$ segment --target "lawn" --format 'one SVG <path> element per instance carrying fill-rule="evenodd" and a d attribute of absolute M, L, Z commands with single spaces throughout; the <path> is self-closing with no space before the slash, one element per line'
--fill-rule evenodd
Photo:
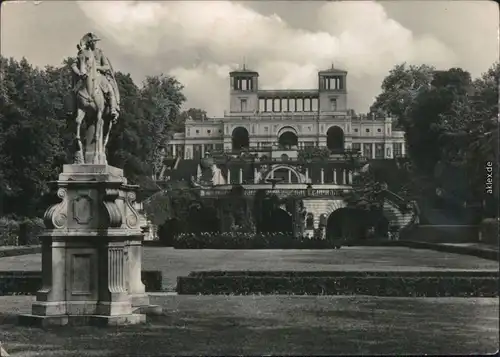
<path fill-rule="evenodd" d="M 5 348 L 13 356 L 118 356 L 203 355 L 235 355 L 288 354 L 302 355 L 337 354 L 461 354 L 494 352 L 498 347 L 498 300 L 485 298 L 386 298 L 358 296 L 354 297 L 268 296 L 174 296 L 156 295 L 151 297 L 152 303 L 163 305 L 166 312 L 163 316 L 149 317 L 147 325 L 103 329 L 87 327 L 42 329 L 20 327 L 15 325 L 15 313 L 30 311 L 31 297 L 0 297 L 0 335 Z"/>
<path fill-rule="evenodd" d="M 300 270 L 305 271 L 316 270 L 395 271 L 467 270 L 489 270 L 498 271 L 500 263 L 471 256 L 427 250 L 401 247 L 344 247 L 339 250 L 176 250 L 171 248 L 151 247 L 144 247 L 143 270 L 161 270 L 163 275 L 163 289 L 175 290 L 177 276 L 186 276 L 192 271 L 201 270 Z M 0 258 L 0 271 L 13 270 L 41 270 L 41 254 L 36 254 L 20 256 Z"/>

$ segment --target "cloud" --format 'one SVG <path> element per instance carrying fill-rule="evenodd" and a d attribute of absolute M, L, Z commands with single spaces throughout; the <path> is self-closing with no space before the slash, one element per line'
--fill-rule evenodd
<path fill-rule="evenodd" d="M 337 66 L 349 71 L 349 86 L 357 93 L 356 98 L 350 98 L 350 105 L 359 111 L 366 111 L 379 90 L 381 81 L 395 63 L 403 62 L 432 64 L 445 67 L 456 62 L 456 55 L 446 45 L 430 35 L 416 36 L 401 24 L 388 17 L 383 7 L 375 2 L 329 2 L 321 6 L 316 13 L 317 30 L 306 30 L 293 27 L 276 14 L 264 15 L 240 3 L 226 1 L 102 2 L 85 1 L 79 3 L 79 7 L 94 24 L 97 30 L 128 54 L 148 59 L 163 65 L 166 72 L 175 76 L 184 84 L 189 106 L 203 108 L 211 115 L 221 115 L 228 104 L 228 72 L 245 58 L 248 66 L 260 72 L 260 82 L 261 87 L 282 89 L 313 88 L 317 85 L 317 71 L 330 66 L 333 61 Z"/>

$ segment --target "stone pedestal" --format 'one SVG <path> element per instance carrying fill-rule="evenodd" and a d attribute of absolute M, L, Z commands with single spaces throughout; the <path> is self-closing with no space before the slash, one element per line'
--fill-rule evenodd
<path fill-rule="evenodd" d="M 104 325 L 131 324 L 145 322 L 145 315 L 135 312 L 144 310 L 150 304 L 141 279 L 141 262 L 143 234 L 140 227 L 139 216 L 134 207 L 137 186 L 128 185 L 121 169 L 106 165 L 84 165 L 65 165 L 58 181 L 53 183 L 59 202 L 48 208 L 44 218 L 47 229 L 42 236 L 42 274 L 43 286 L 38 292 L 32 307 L 32 314 L 19 316 L 20 324 L 37 325 L 98 324 Z"/>

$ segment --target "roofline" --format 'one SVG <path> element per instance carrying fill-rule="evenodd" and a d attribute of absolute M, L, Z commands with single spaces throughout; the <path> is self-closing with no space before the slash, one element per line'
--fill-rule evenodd
<path fill-rule="evenodd" d="M 319 75 L 326 74 L 333 74 L 338 73 L 347 74 L 348 72 L 344 70 L 338 69 L 329 69 L 327 70 L 323 70 L 318 72 Z"/>
<path fill-rule="evenodd" d="M 240 74 L 253 75 L 258 77 L 259 75 L 259 73 L 255 71 L 249 70 L 234 70 L 236 71 L 231 71 L 229 74 L 231 77 L 235 75 Z"/>

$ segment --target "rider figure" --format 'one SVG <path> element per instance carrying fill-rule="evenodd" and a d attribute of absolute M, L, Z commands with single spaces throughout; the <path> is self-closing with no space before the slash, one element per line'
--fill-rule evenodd
<path fill-rule="evenodd" d="M 88 33 L 82 37 L 78 46 L 79 51 L 86 49 L 93 51 L 96 60 L 97 70 L 102 76 L 100 82 L 101 89 L 106 97 L 107 97 L 111 115 L 114 121 L 118 118 L 119 112 L 116 94 L 118 91 L 113 75 L 112 70 L 107 58 L 103 54 L 102 50 L 96 47 L 96 42 L 100 40 L 94 33 Z M 79 76 L 81 76 L 80 72 L 78 68 L 78 63 L 74 62 L 71 69 Z M 78 90 L 78 85 L 77 83 L 75 90 Z"/>

